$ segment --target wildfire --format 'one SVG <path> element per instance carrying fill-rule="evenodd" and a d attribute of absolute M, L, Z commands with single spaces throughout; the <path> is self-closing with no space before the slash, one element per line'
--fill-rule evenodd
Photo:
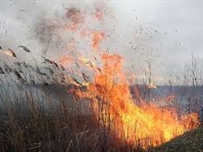
<path fill-rule="evenodd" d="M 134 103 L 130 93 L 129 86 L 125 79 L 125 76 L 122 72 L 122 66 L 121 62 L 122 58 L 118 55 L 103 54 L 102 58 L 104 65 L 101 73 L 99 72 L 95 75 L 93 83 L 89 84 L 87 93 L 81 93 L 81 91 L 78 91 L 78 95 L 82 98 L 87 97 L 95 102 L 93 107 L 95 115 L 100 123 L 105 127 L 106 127 L 116 134 L 120 139 L 124 139 L 130 144 L 141 144 L 144 149 L 150 146 L 156 146 L 168 141 L 177 136 L 182 134 L 188 130 L 193 128 L 198 125 L 197 115 L 195 114 L 190 115 L 181 120 L 178 119 L 176 112 L 169 109 L 163 109 L 159 108 L 154 105 L 143 105 L 140 107 L 136 106 Z"/>
<path fill-rule="evenodd" d="M 184 133 L 185 132 L 198 126 L 197 114 L 193 114 L 182 117 L 184 118 L 179 118 L 175 110 L 163 108 L 160 108 L 154 105 L 150 105 L 144 104 L 140 106 L 136 105 L 131 95 L 130 90 L 130 86 L 124 73 L 122 69 L 122 63 L 123 59 L 120 55 L 116 54 L 100 53 L 102 52 L 97 51 L 98 55 L 101 59 L 102 63 L 102 67 L 98 66 L 89 60 L 81 56 L 78 60 L 78 65 L 83 64 L 87 65 L 87 68 L 91 68 L 94 74 L 92 82 L 87 82 L 81 83 L 74 79 L 68 81 L 78 86 L 84 86 L 87 88 L 85 91 L 80 89 L 73 91 L 75 95 L 81 98 L 87 98 L 91 101 L 94 114 L 96 119 L 103 127 L 108 129 L 121 140 L 123 140 L 130 144 L 135 145 L 139 144 L 144 148 L 151 146 L 156 146 L 168 141 L 175 137 Z M 91 45 L 94 50 L 99 50 L 99 46 L 100 42 L 104 39 L 104 32 L 99 31 L 95 32 L 92 32 L 92 43 Z M 80 11 L 72 10 L 66 14 L 72 21 L 81 23 L 80 16 Z M 61 62 L 69 64 L 70 59 L 65 58 L 61 58 Z M 150 84 L 149 88 L 156 88 L 155 84 Z M 136 96 L 139 97 L 139 93 L 136 89 Z M 97 17 L 100 18 L 100 14 L 96 14 Z M 82 36 L 86 36 L 88 34 L 82 34 Z"/>

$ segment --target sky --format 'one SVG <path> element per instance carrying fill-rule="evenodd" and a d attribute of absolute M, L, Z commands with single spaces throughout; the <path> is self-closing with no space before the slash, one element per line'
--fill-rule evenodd
<path fill-rule="evenodd" d="M 116 29 L 108 45 L 114 50 L 123 55 L 128 62 L 127 63 L 134 64 L 139 68 L 141 63 L 143 65 L 142 72 L 146 67 L 143 58 L 147 59 L 150 55 L 156 62 L 154 65 L 155 73 L 161 77 L 161 73 L 165 73 L 168 69 L 172 68 L 178 71 L 191 57 L 191 54 L 198 56 L 202 61 L 203 57 L 203 42 L 202 44 L 203 36 L 203 20 L 201 19 L 203 15 L 203 2 L 199 1 L 185 0 L 177 0 L 154 1 L 150 0 L 146 1 L 137 1 L 135 0 L 127 1 L 110 0 L 105 3 L 114 16 L 114 21 L 111 20 L 106 22 L 105 28 Z M 72 6 L 85 10 L 90 8 L 95 3 L 100 3 L 97 1 L 92 1 L 88 0 L 80 1 L 72 1 L 30 0 L 26 1 L 18 0 L 9 1 L 5 0 L 0 0 L 0 46 L 7 48 L 18 49 L 17 46 L 22 44 L 34 50 L 34 55 L 39 55 L 43 53 L 43 48 L 33 33 L 33 28 L 41 16 L 49 16 L 55 18 L 59 15 L 63 14 L 65 9 Z M 16 51 L 22 58 L 26 58 L 20 51 Z M 144 56 L 142 51 L 134 49 L 132 48 L 142 48 L 143 46 Z M 105 2 L 100 1 L 102 6 Z"/>

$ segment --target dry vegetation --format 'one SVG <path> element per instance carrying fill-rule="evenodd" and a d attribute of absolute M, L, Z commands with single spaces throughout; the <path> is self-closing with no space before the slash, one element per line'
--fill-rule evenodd
<path fill-rule="evenodd" d="M 116 105 L 107 104 L 106 100 L 114 100 L 114 96 L 121 95 L 120 91 L 124 91 L 129 90 L 118 86 L 119 91 L 115 92 L 98 92 L 90 101 L 84 98 L 79 98 L 74 92 L 69 94 L 67 90 L 75 90 L 80 93 L 87 89 L 85 86 L 77 86 L 81 85 L 76 79 L 72 78 L 72 82 L 68 82 L 67 76 L 72 76 L 62 65 L 46 58 L 42 57 L 42 63 L 38 63 L 29 49 L 23 46 L 19 46 L 27 53 L 31 54 L 33 63 L 19 61 L 18 57 L 13 50 L 9 49 L 5 50 L 1 49 L 1 57 L 4 58 L 1 62 L 0 71 L 0 125 L 0 151 L 4 152 L 11 151 L 21 152 L 34 151 L 57 151 L 61 152 L 68 151 L 86 151 L 84 152 L 95 151 L 148 151 L 153 144 L 153 138 L 149 137 L 155 137 L 159 142 L 163 143 L 166 141 L 160 136 L 154 136 L 155 132 L 137 140 L 135 135 L 141 131 L 145 124 L 144 122 L 138 132 L 139 127 L 132 131 L 131 129 L 135 128 L 133 121 L 142 118 L 136 117 L 137 112 L 133 109 L 129 112 L 126 106 L 122 104 L 123 99 L 119 98 L 114 101 Z M 168 116 L 172 116 L 168 110 L 169 114 L 167 116 L 167 110 L 163 111 L 145 107 L 144 113 L 140 113 L 147 118 L 150 114 L 156 116 L 154 113 L 162 114 L 162 116 L 156 118 L 164 121 L 165 116 L 170 127 Z M 122 114 L 124 116 L 132 114 L 131 123 L 122 124 Z M 96 115 L 91 103 L 92 99 L 98 101 L 98 112 Z M 190 125 L 195 119 L 189 119 L 186 124 Z M 128 140 L 135 137 L 131 145 Z M 111 96 L 113 97 L 105 100 L 105 96 Z M 107 109 L 113 110 L 113 114 L 108 111 Z M 135 107 L 130 102 L 128 106 Z M 148 123 L 152 119 L 146 119 Z M 120 122 L 120 127 L 127 127 L 125 128 L 118 128 Z M 158 142 L 153 145 L 161 145 Z M 116 107 L 118 99 L 119 106 Z M 142 149 L 143 145 L 145 145 L 145 149 Z M 100 87 L 105 84 L 99 84 Z M 152 150 L 157 151 L 159 148 Z M 115 91 L 116 86 L 113 87 Z M 171 120 L 175 119 L 171 117 Z M 196 120 L 193 124 L 195 125 Z M 90 89 L 90 94 L 92 94 Z M 118 120 L 113 120 L 113 118 Z"/>
<path fill-rule="evenodd" d="M 120 141 L 106 130 L 97 124 L 90 109 L 86 106 L 88 105 L 79 103 L 79 100 L 65 91 L 69 88 L 74 87 L 68 84 L 65 79 L 65 73 L 67 74 L 64 67 L 48 59 L 44 58 L 43 63 L 39 66 L 33 57 L 34 64 L 30 64 L 25 62 L 20 62 L 14 51 L 10 49 L 6 50 L 1 50 L 1 56 L 7 60 L 1 60 L 0 75 L 0 84 L 1 88 L 0 99 L 0 152 L 14 151 L 18 152 L 37 151 L 41 151 L 45 152 L 50 151 L 57 151 L 61 152 L 68 151 L 127 151 L 125 150 L 134 151 L 140 151 L 139 145 L 136 147 L 125 144 L 125 141 Z M 24 49 L 25 53 L 32 53 L 26 47 L 20 46 Z"/>
<path fill-rule="evenodd" d="M 43 18 L 37 22 L 34 31 L 36 37 L 43 46 L 44 54 L 52 47 L 58 51 L 61 46 L 66 47 L 67 39 L 63 40 L 64 35 L 70 36 L 74 33 L 67 48 L 71 54 L 63 55 L 62 58 L 58 57 L 60 64 L 47 58 L 43 57 L 37 59 L 27 47 L 20 45 L 18 48 L 32 59 L 28 62 L 23 61 L 16 54 L 16 50 L 0 48 L 0 82 L 0 152 L 25 152 L 29 151 L 44 152 L 63 152 L 74 151 L 95 152 L 99 151 L 104 152 L 108 151 L 123 152 L 130 151 L 135 152 L 148 151 L 167 151 L 174 148 L 175 151 L 188 151 L 184 147 L 185 138 L 188 138 L 187 133 L 180 142 L 180 147 L 177 143 L 175 148 L 170 143 L 154 149 L 152 147 L 158 146 L 184 133 L 189 130 L 196 128 L 199 124 L 198 117 L 195 112 L 199 111 L 202 98 L 198 93 L 198 89 L 201 95 L 203 81 L 200 74 L 202 68 L 198 66 L 198 61 L 192 56 L 192 62 L 185 68 L 186 72 L 183 76 L 184 82 L 176 74 L 170 73 L 170 77 L 166 78 L 170 87 L 168 96 L 153 98 L 153 89 L 159 87 L 152 81 L 153 70 L 152 66 L 153 62 L 151 52 L 150 59 L 146 59 L 147 66 L 143 82 L 143 87 L 137 84 L 137 78 L 132 78 L 132 83 L 128 83 L 122 70 L 123 66 L 121 62 L 122 58 L 119 54 L 111 54 L 108 49 L 100 48 L 100 43 L 109 36 L 102 30 L 92 29 L 94 24 L 89 22 L 94 20 L 103 26 L 105 15 L 110 17 L 106 22 L 111 23 L 113 16 L 109 15 L 111 11 L 100 6 L 94 10 L 89 12 L 91 15 L 87 15 L 88 13 L 76 8 L 71 8 L 66 10 L 65 16 L 52 19 L 47 18 Z M 80 45 L 85 45 L 86 40 L 94 52 L 92 53 L 95 63 L 84 56 L 80 53 Z M 185 85 L 182 92 L 180 99 L 176 98 L 173 94 L 172 88 L 176 83 Z M 93 77 L 84 73 L 85 69 L 97 74 Z M 69 66 L 69 62 L 75 66 L 70 70 L 65 66 Z M 187 149 L 195 151 L 196 149 L 191 146 Z M 97 59 L 98 55 L 101 60 L 103 60 L 102 64 Z M 202 145 L 197 145 L 200 150 L 202 149 Z M 182 113 L 182 108 L 188 111 Z M 75 77 L 82 80 L 83 82 L 78 81 Z M 107 50 L 107 52 L 101 52 L 101 50 Z M 143 29 L 139 26 L 142 34 Z M 199 136 L 193 137 L 198 140 Z M 185 142 L 189 145 L 192 142 Z M 79 45 L 80 38 L 82 43 Z M 78 60 L 75 59 L 76 53 Z M 133 71 L 136 71 L 132 65 Z M 192 85 L 192 90 L 189 86 Z"/>

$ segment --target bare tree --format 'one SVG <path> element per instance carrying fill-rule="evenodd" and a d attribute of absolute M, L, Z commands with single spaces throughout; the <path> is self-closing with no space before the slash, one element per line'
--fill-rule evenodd
<path fill-rule="evenodd" d="M 202 85 L 201 78 L 201 64 L 199 58 L 192 54 L 189 62 L 185 64 L 185 72 L 184 74 L 185 84 L 188 84 L 189 88 L 187 92 L 187 112 L 189 113 L 193 112 L 197 112 L 201 109 L 199 109 L 201 106 L 201 83 Z M 190 82 L 187 82 L 188 81 Z"/>

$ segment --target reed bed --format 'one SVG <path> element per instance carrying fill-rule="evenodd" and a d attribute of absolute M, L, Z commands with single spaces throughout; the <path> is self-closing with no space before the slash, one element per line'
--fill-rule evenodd
<path fill-rule="evenodd" d="M 100 126 L 95 119 L 88 101 L 81 101 L 65 91 L 75 86 L 70 85 L 67 81 L 65 77 L 68 73 L 63 66 L 49 59 L 42 57 L 42 63 L 38 63 L 29 49 L 24 46 L 19 46 L 25 53 L 29 53 L 31 55 L 33 63 L 25 62 L 19 60 L 15 52 L 11 49 L 5 49 L 0 48 L 2 60 L 0 66 L 0 114 L 0 152 L 21 152 L 34 151 L 39 152 L 56 151 L 60 152 L 75 151 L 87 152 L 104 151 L 142 151 L 139 146 L 132 146 L 120 141 L 106 129 Z M 100 107 L 104 107 L 102 101 Z"/>

